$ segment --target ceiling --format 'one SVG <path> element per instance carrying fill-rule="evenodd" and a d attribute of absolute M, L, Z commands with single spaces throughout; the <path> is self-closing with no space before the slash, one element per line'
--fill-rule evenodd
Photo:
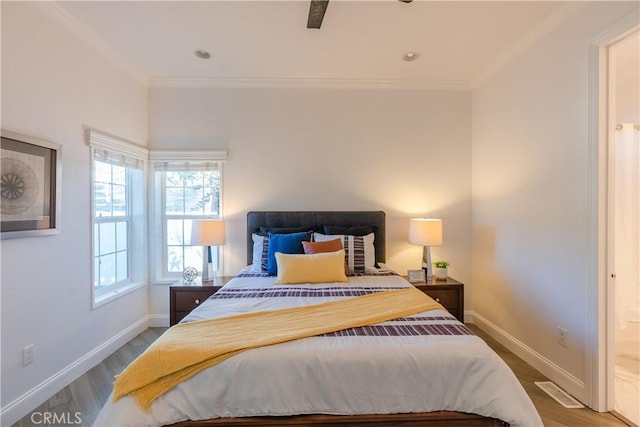
<path fill-rule="evenodd" d="M 236 1 L 63 1 L 48 4 L 64 19 L 66 24 L 152 83 L 172 80 L 213 81 L 271 81 L 305 79 L 360 81 L 431 81 L 470 82 L 482 75 L 494 64 L 541 28 L 542 24 L 560 12 L 569 3 L 558 1 L 415 1 L 408 3 L 394 0 L 358 1 L 330 0 L 321 29 L 306 29 L 309 1 Z M 196 57 L 193 52 L 199 49 L 211 52 L 211 59 L 205 60 Z M 415 61 L 404 61 L 403 55 L 410 51 L 419 53 Z"/>

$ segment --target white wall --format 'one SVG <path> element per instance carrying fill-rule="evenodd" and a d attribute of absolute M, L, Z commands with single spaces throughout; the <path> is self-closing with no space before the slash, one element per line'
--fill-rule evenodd
<path fill-rule="evenodd" d="M 596 313 L 587 313 L 586 296 L 589 227 L 587 214 L 590 207 L 588 197 L 588 86 L 589 44 L 598 34 L 625 17 L 632 11 L 637 14 L 637 3 L 587 2 L 569 21 L 534 44 L 513 61 L 475 89 L 472 96 L 473 126 L 472 172 L 473 200 L 473 309 L 482 323 L 517 344 L 526 347 L 530 356 L 547 367 L 547 375 L 581 399 L 585 399 L 586 344 L 594 340 L 586 335 L 587 319 Z M 568 330 L 566 348 L 557 344 L 558 326 Z"/>
<path fill-rule="evenodd" d="M 62 233 L 54 236 L 1 241 L 1 327 L 2 425 L 9 425 L 80 374 L 100 355 L 92 352 L 137 322 L 144 321 L 139 327 L 146 327 L 147 292 L 144 288 L 97 309 L 91 310 L 90 189 L 90 154 L 83 137 L 83 126 L 87 125 L 142 144 L 146 143 L 146 87 L 116 68 L 107 60 L 68 31 L 47 12 L 30 2 L 2 2 L 2 128 L 44 138 L 62 145 Z M 35 362 L 25 367 L 21 365 L 22 348 L 30 344 L 35 344 Z"/>
<path fill-rule="evenodd" d="M 246 213 L 251 210 L 383 210 L 387 213 L 387 263 L 400 272 L 420 267 L 421 247 L 408 245 L 408 219 L 413 216 L 429 215 L 444 218 L 444 246 L 433 249 L 433 259 L 444 258 L 453 263 L 449 274 L 464 282 L 470 278 L 470 154 L 470 95 L 468 91 L 430 91 L 323 89 L 209 88 L 158 88 L 150 88 L 149 105 L 149 146 L 156 149 L 191 148 L 220 148 L 228 150 L 229 158 L 224 168 L 224 190 L 223 211 L 227 221 L 227 243 L 224 248 L 225 274 L 233 274 L 246 264 Z M 165 316 L 168 311 L 168 291 L 166 286 L 154 285 L 151 290 L 151 315 Z"/>

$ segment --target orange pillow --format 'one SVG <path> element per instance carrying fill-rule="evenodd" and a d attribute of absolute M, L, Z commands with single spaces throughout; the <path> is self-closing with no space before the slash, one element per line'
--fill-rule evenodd
<path fill-rule="evenodd" d="M 335 252 L 343 249 L 342 241 L 339 237 L 338 239 L 322 242 L 311 242 L 303 241 L 302 243 L 305 254 L 312 254 L 328 252 Z"/>
<path fill-rule="evenodd" d="M 311 242 L 303 241 L 302 243 L 305 254 L 313 254 L 331 252 L 335 252 L 343 249 L 342 238 L 338 238 L 336 239 L 327 241 L 319 242 Z M 349 273 L 347 261 L 345 258 L 345 274 Z"/>

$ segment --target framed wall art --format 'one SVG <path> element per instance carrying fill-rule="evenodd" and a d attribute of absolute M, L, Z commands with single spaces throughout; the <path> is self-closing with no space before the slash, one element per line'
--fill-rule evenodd
<path fill-rule="evenodd" d="M 422 268 L 418 270 L 408 270 L 408 281 L 412 283 L 419 282 L 425 282 L 425 272 Z"/>
<path fill-rule="evenodd" d="M 0 239 L 20 238 L 56 234 L 60 232 L 61 152 L 61 146 L 45 140 L 9 131 L 1 130 L 0 155 Z"/>

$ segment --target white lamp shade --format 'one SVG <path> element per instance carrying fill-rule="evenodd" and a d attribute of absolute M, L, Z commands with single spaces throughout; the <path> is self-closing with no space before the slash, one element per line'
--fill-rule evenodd
<path fill-rule="evenodd" d="M 443 244 L 442 219 L 420 218 L 411 218 L 409 226 L 409 243 L 422 246 L 439 246 Z"/>
<path fill-rule="evenodd" d="M 193 220 L 192 222 L 191 245 L 214 246 L 223 245 L 225 242 L 225 225 L 223 220 L 205 219 L 207 220 Z"/>

